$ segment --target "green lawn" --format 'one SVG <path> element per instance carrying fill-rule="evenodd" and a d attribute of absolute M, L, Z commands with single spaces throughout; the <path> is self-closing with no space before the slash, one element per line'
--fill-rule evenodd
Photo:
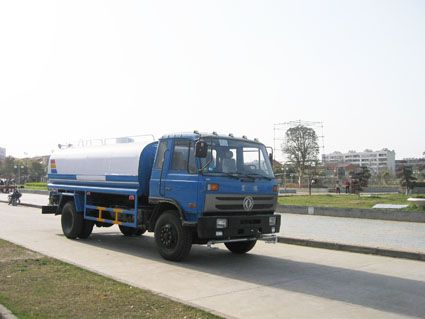
<path fill-rule="evenodd" d="M 33 190 L 48 190 L 47 185 L 47 183 L 40 183 L 36 182 L 38 183 L 27 183 L 24 185 L 24 189 Z"/>
<path fill-rule="evenodd" d="M 333 195 L 327 194 L 329 195 L 288 195 L 279 197 L 279 204 L 287 205 L 306 206 L 327 207 L 350 208 L 371 208 L 376 204 L 409 204 L 406 198 L 412 197 L 401 194 L 393 194 L 373 195 L 369 196 L 365 195 L 360 196 L 349 194 Z M 409 207 L 409 210 L 420 210 L 420 209 L 413 207 Z"/>
<path fill-rule="evenodd" d="M 2 240 L 0 240 L 0 303 L 13 312 L 20 319 L 31 318 L 188 318 L 219 318 L 206 312 L 168 299 L 147 291 L 133 287 L 36 253 Z"/>

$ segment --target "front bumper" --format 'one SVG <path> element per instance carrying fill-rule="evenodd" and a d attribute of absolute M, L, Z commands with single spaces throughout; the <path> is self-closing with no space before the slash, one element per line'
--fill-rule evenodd
<path fill-rule="evenodd" d="M 198 238 L 203 239 L 228 239 L 252 237 L 258 238 L 265 234 L 271 234 L 278 233 L 280 230 L 281 217 L 279 213 L 267 215 L 253 215 L 221 216 L 206 216 L 199 218 L 197 228 Z M 227 228 L 217 228 L 217 219 L 227 219 Z M 275 217 L 275 225 L 270 225 L 270 217 Z"/>

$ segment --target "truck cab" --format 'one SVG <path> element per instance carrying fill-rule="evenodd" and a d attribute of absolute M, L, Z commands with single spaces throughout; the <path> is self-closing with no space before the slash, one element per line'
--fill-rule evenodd
<path fill-rule="evenodd" d="M 178 216 L 184 228 L 189 229 L 193 243 L 201 244 L 224 243 L 229 250 L 236 253 L 245 253 L 254 247 L 257 239 L 271 238 L 280 230 L 280 215 L 274 214 L 278 193 L 278 188 L 273 173 L 270 159 L 265 146 L 258 141 L 213 134 L 194 134 L 164 135 L 159 141 L 156 156 L 153 165 L 149 188 L 149 201 L 152 205 L 165 204 Z M 171 229 L 166 237 L 157 239 L 157 244 L 167 249 L 167 241 L 163 239 L 174 235 Z M 171 228 L 165 223 L 163 234 Z"/>

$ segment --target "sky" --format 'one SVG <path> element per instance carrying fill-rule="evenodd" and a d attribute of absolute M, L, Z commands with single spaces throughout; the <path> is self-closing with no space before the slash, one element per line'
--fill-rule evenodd
<path fill-rule="evenodd" d="M 76 142 L 81 139 L 151 134 L 158 138 L 167 133 L 201 131 L 255 137 L 267 145 L 274 145 L 274 124 L 297 120 L 323 122 L 324 152 L 389 148 L 396 151 L 396 158 L 422 157 L 425 149 L 425 2 L 409 0 L 329 1 L 284 0 L 198 1 L 12 1 L 0 0 L 0 147 L 6 148 L 7 154 L 19 157 L 49 154 L 60 143 Z"/>

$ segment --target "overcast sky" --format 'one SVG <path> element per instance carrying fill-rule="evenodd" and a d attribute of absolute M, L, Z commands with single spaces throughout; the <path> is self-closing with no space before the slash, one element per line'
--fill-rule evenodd
<path fill-rule="evenodd" d="M 396 158 L 421 157 L 425 149 L 425 1 L 340 1 L 246 1 L 47 1 L 1 1 L 0 5 L 0 146 L 6 148 L 8 154 L 17 156 L 47 154 L 59 143 L 91 137 L 105 137 L 151 133 L 158 137 L 166 133 L 196 130 L 257 137 L 267 145 L 273 145 L 273 124 L 294 120 L 323 121 L 325 152 L 387 148 L 396 150 Z"/>

